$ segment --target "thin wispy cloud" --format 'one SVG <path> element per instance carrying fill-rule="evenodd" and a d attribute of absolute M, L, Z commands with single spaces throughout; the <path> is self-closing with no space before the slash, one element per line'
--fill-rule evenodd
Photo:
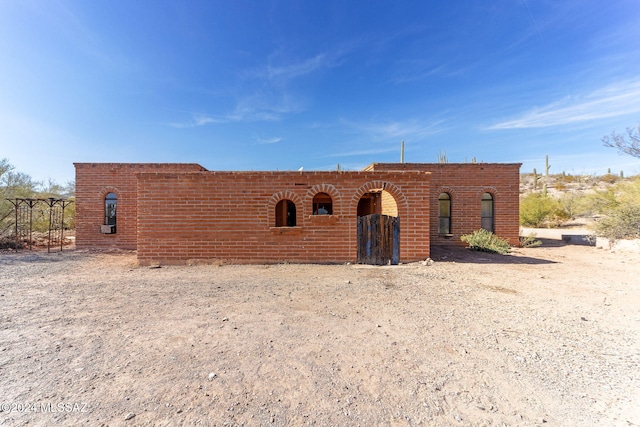
<path fill-rule="evenodd" d="M 234 109 L 226 113 L 217 115 L 210 115 L 198 113 L 190 113 L 191 117 L 184 121 L 176 122 L 169 124 L 175 128 L 189 128 L 212 124 L 219 124 L 237 122 L 278 121 L 291 114 L 299 113 L 305 109 L 303 102 L 290 96 L 283 88 L 289 80 L 309 74 L 319 69 L 336 66 L 339 62 L 340 53 L 330 55 L 322 53 L 298 62 L 284 63 L 277 66 L 268 65 L 256 72 L 243 73 L 243 79 L 257 79 L 258 89 L 247 95 L 239 98 Z"/>
<path fill-rule="evenodd" d="M 171 111 L 182 113 L 186 113 L 189 117 L 182 121 L 176 122 L 172 122 L 168 124 L 171 127 L 178 129 L 189 128 L 193 128 L 213 123 L 224 123 L 230 121 L 228 118 L 222 117 L 216 117 L 208 115 L 201 113 L 178 110 L 173 110 Z"/>
<path fill-rule="evenodd" d="M 334 54 L 330 55 L 326 53 L 321 53 L 296 63 L 283 64 L 276 66 L 268 65 L 264 71 L 263 75 L 270 80 L 277 79 L 283 79 L 287 80 L 296 78 L 310 74 L 320 69 L 334 67 L 340 64 L 340 54 Z"/>
<path fill-rule="evenodd" d="M 261 93 L 257 93 L 246 97 L 238 101 L 233 111 L 221 115 L 209 114 L 179 110 L 171 110 L 181 113 L 186 113 L 189 117 L 181 121 L 169 123 L 169 126 L 176 128 L 192 128 L 212 124 L 220 124 L 240 122 L 279 121 L 286 115 L 298 113 L 304 109 L 302 103 L 296 101 L 286 95 L 280 95 L 278 99 L 271 99 L 274 97 Z"/>
<path fill-rule="evenodd" d="M 593 120 L 615 117 L 635 113 L 640 113 L 640 80 L 633 80 L 611 85 L 597 90 L 587 95 L 574 98 L 567 98 L 527 112 L 516 118 L 497 123 L 486 128 L 486 130 L 521 129 L 530 128 L 540 128 L 573 124 Z"/>
<path fill-rule="evenodd" d="M 393 146 L 395 147 L 379 148 L 375 149 L 357 150 L 328 154 L 320 157 L 323 158 L 348 157 L 356 156 L 373 155 L 391 152 L 394 151 L 398 151 L 398 146 Z"/>
<path fill-rule="evenodd" d="M 436 66 L 419 66 L 414 69 L 399 76 L 393 79 L 393 83 L 398 84 L 407 83 L 417 81 L 428 78 L 435 75 L 443 74 L 446 70 L 448 64 L 443 64 Z"/>
<path fill-rule="evenodd" d="M 540 39 L 540 40 L 544 40 L 544 38 L 541 31 L 537 21 L 534 16 L 529 5 L 528 0 L 523 0 L 524 5 L 526 9 L 528 15 L 534 28 Z"/>
<path fill-rule="evenodd" d="M 358 38 L 353 40 L 352 46 L 357 49 L 363 48 L 373 53 L 378 61 L 387 52 L 394 49 L 398 43 L 405 43 L 412 40 L 417 37 L 422 37 L 431 28 L 423 23 L 418 24 L 411 24 L 399 27 L 387 32 L 380 32 L 379 30 L 365 34 L 361 34 Z"/>
<path fill-rule="evenodd" d="M 442 124 L 445 120 L 439 120 L 427 122 L 416 119 L 409 119 L 404 121 L 370 122 L 354 122 L 343 120 L 339 123 L 346 128 L 344 132 L 356 134 L 359 141 L 365 140 L 367 148 L 348 150 L 330 153 L 319 157 L 326 158 L 355 157 L 362 156 L 373 156 L 398 151 L 400 141 L 404 140 L 417 141 L 444 131 Z M 362 146 L 361 142 L 357 143 Z"/>
<path fill-rule="evenodd" d="M 363 123 L 357 122 L 342 121 L 343 124 L 351 128 L 362 135 L 367 135 L 374 140 L 383 140 L 408 139 L 419 140 L 437 134 L 445 130 L 440 125 L 445 122 L 442 119 L 430 122 L 416 119 L 409 119 L 404 121 L 372 122 Z"/>
<path fill-rule="evenodd" d="M 114 49 L 100 37 L 98 33 L 89 25 L 81 15 L 76 12 L 65 2 L 56 1 L 52 2 L 33 3 L 32 7 L 44 15 L 45 14 L 52 18 L 48 22 L 55 28 L 57 33 L 64 37 L 67 42 L 76 49 L 95 61 L 101 66 L 117 71 L 128 71 L 132 69 L 136 61 L 125 56 L 121 51 Z"/>
<path fill-rule="evenodd" d="M 301 59 L 291 59 L 280 53 L 273 54 L 266 65 L 260 66 L 255 69 L 250 70 L 246 70 L 240 73 L 241 77 L 248 80 L 255 79 L 265 81 L 271 84 L 275 83 L 280 85 L 285 84 L 291 80 L 302 77 L 323 69 L 333 68 L 343 64 L 348 50 L 338 48 L 334 51 L 330 52 L 321 52 L 309 57 Z"/>
<path fill-rule="evenodd" d="M 226 116 L 231 121 L 274 121 L 281 120 L 285 115 L 298 113 L 304 110 L 303 104 L 285 93 L 277 95 L 262 91 L 259 91 L 252 95 L 243 98 L 238 102 L 234 111 Z"/>
<path fill-rule="evenodd" d="M 256 140 L 258 143 L 259 144 L 274 144 L 279 142 L 283 140 L 283 138 L 281 137 L 273 137 L 269 138 L 257 137 Z"/>
<path fill-rule="evenodd" d="M 640 47 L 637 42 L 640 37 L 640 28 L 637 24 L 637 22 L 618 25 L 612 31 L 600 34 L 592 40 L 592 44 L 593 48 L 610 54 L 613 52 L 621 54 L 625 53 L 628 56 L 631 51 L 638 51 Z"/>

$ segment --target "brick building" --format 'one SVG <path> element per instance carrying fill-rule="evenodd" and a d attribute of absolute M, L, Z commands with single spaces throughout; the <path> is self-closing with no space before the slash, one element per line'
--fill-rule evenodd
<path fill-rule="evenodd" d="M 519 164 L 492 164 L 484 163 L 442 164 L 374 163 L 361 172 L 231 172 L 209 171 L 197 164 L 154 164 L 76 163 L 76 243 L 78 248 L 108 248 L 137 249 L 139 264 L 146 265 L 153 263 L 182 264 L 199 259 L 241 263 L 300 262 L 334 263 L 360 260 L 361 251 L 370 244 L 362 239 L 376 240 L 378 235 L 361 231 L 358 218 L 399 218 L 399 231 L 395 230 L 396 261 L 409 262 L 427 258 L 432 245 L 463 245 L 459 237 L 482 227 L 490 229 L 513 244 L 518 244 Z"/>

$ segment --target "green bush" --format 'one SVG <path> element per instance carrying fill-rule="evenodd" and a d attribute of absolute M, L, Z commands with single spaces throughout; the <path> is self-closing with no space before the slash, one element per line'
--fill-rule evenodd
<path fill-rule="evenodd" d="M 563 209 L 562 205 L 559 200 L 553 197 L 544 195 L 537 193 L 530 193 L 520 198 L 520 224 L 529 227 L 540 227 L 549 224 L 553 225 L 568 219 L 572 216 Z"/>
<path fill-rule="evenodd" d="M 45 184 L 33 181 L 30 176 L 16 171 L 7 159 L 0 159 L 0 236 L 13 236 L 15 227 L 15 206 L 9 201 L 18 198 L 28 198 L 47 199 L 51 197 L 56 198 L 64 198 L 72 200 L 75 193 L 75 182 L 70 182 L 65 186 L 58 185 L 52 179 Z M 33 231 L 45 232 L 49 229 L 49 206 L 42 201 L 34 205 L 32 212 L 32 223 Z M 68 229 L 75 227 L 75 204 L 71 203 L 65 210 L 64 227 Z"/>
<path fill-rule="evenodd" d="M 597 192 L 590 197 L 595 212 L 606 215 L 594 225 L 596 235 L 604 237 L 613 242 L 622 239 L 627 239 L 640 238 L 640 179 L 636 178 L 627 182 L 617 184 L 614 188 L 610 188 L 604 191 Z"/>
<path fill-rule="evenodd" d="M 474 250 L 504 254 L 510 252 L 511 246 L 507 241 L 497 236 L 491 232 L 483 229 L 474 231 L 470 234 L 460 236 L 462 241 L 469 244 L 469 248 Z"/>
<path fill-rule="evenodd" d="M 591 214 L 604 214 L 612 211 L 616 209 L 620 203 L 614 187 L 611 187 L 604 190 L 597 190 L 593 193 L 585 195 L 585 204 L 587 212 Z"/>
<path fill-rule="evenodd" d="M 520 236 L 519 240 L 522 247 L 537 247 L 542 245 L 541 241 L 537 239 L 535 233 L 530 233 L 529 235 L 525 236 Z"/>
<path fill-rule="evenodd" d="M 596 223 L 595 228 L 596 235 L 604 237 L 608 239 L 612 242 L 623 239 L 631 239 L 640 238 L 640 205 L 625 203 L 612 210 L 609 215 L 601 219 Z"/>
<path fill-rule="evenodd" d="M 640 175 L 628 181 L 621 184 L 618 189 L 619 197 L 620 201 L 624 203 L 629 203 L 637 205 L 640 205 Z"/>
<path fill-rule="evenodd" d="M 590 208 L 585 201 L 585 197 L 581 194 L 577 192 L 567 192 L 561 195 L 558 200 L 561 208 L 568 218 L 572 219 L 578 216 L 583 216 L 581 215 L 587 214 Z"/>

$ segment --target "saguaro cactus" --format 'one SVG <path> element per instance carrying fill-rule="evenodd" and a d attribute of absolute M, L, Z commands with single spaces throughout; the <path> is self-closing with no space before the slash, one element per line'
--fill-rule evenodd
<path fill-rule="evenodd" d="M 551 166 L 549 164 L 549 157 L 550 156 L 546 155 L 545 160 L 545 178 L 548 183 L 549 175 L 549 171 Z"/>

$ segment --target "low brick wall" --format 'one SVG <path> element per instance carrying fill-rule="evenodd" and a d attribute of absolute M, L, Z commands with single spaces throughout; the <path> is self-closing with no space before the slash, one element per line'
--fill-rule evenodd
<path fill-rule="evenodd" d="M 429 237 L 429 210 L 423 208 L 429 201 L 429 174 L 413 171 L 390 172 L 210 172 L 179 174 L 155 173 L 138 173 L 138 259 L 141 265 L 156 263 L 179 264 L 198 259 L 218 259 L 235 263 L 304 262 L 335 263 L 356 260 L 356 238 L 357 206 L 361 196 L 372 190 L 383 189 L 394 197 L 401 223 L 400 240 L 400 261 L 405 262 L 428 258 L 430 252 Z M 276 204 L 283 199 L 291 200 L 296 206 L 297 223 L 295 227 L 276 227 Z M 333 202 L 333 215 L 312 215 L 312 198 L 319 193 L 329 194 Z"/>
<path fill-rule="evenodd" d="M 137 249 L 139 262 L 144 265 L 159 262 L 177 264 L 199 259 L 249 263 L 274 262 L 354 262 L 357 256 L 356 227 L 359 201 L 365 193 L 383 190 L 381 200 L 385 213 L 400 216 L 400 262 L 408 262 L 428 258 L 431 245 L 463 245 L 460 236 L 481 228 L 481 199 L 483 192 L 491 193 L 494 201 L 494 232 L 514 245 L 519 243 L 519 164 L 474 163 L 456 164 L 417 164 L 375 163 L 361 172 L 210 172 L 198 164 L 150 164 L 76 163 L 76 243 L 78 248 L 108 248 Z M 438 234 L 438 197 L 443 191 L 451 195 L 451 234 L 446 236 Z M 117 195 L 117 222 L 115 234 L 103 234 L 105 196 L 111 192 Z M 280 200 L 289 200 L 296 206 L 296 227 L 276 227 L 276 206 Z M 332 215 L 313 215 L 313 197 L 319 193 L 328 193 L 333 203 Z M 389 209 L 390 198 L 397 204 Z"/>

